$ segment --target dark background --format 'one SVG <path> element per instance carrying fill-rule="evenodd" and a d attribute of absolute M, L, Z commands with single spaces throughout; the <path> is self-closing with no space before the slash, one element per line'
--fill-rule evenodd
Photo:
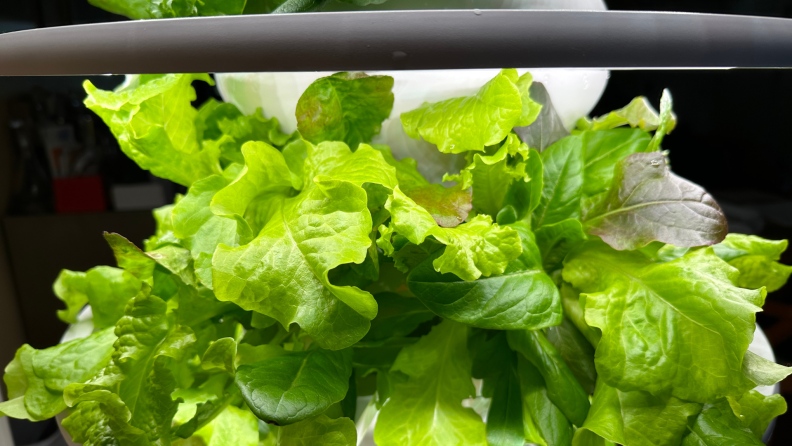
<path fill-rule="evenodd" d="M 592 115 L 603 114 L 627 104 L 635 96 L 644 95 L 657 106 L 663 88 L 670 88 L 679 125 L 664 141 L 664 149 L 669 150 L 673 171 L 709 189 L 726 211 L 732 231 L 758 235 L 774 239 L 792 239 L 792 95 L 792 70 L 658 70 L 654 71 L 613 71 L 605 93 Z M 148 210 L 118 212 L 108 198 L 107 208 L 102 212 L 59 214 L 50 209 L 34 212 L 15 211 L 9 177 L 18 166 L 14 157 L 12 135 L 7 126 L 20 102 L 34 103 L 35 94 L 57 94 L 74 104 L 70 113 L 78 113 L 82 77 L 28 77 L 24 78 L 0 78 L 0 218 L 2 222 L 0 246 L 0 364 L 8 363 L 17 347 L 25 341 L 40 349 L 56 343 L 66 326 L 54 316 L 61 303 L 51 294 L 51 284 L 61 267 L 82 271 L 99 264 L 115 264 L 100 234 L 104 229 L 121 233 L 138 243 L 153 232 L 153 221 Z M 124 20 L 88 4 L 86 0 L 28 0 L 6 1 L 0 9 L 0 33 L 32 28 Z M 712 0 L 659 1 L 607 0 L 609 9 L 680 11 L 757 15 L 792 18 L 792 1 Z M 792 364 L 792 285 L 768 295 L 765 311 L 757 319 L 773 345 L 779 363 Z M 99 139 L 104 134 L 103 161 L 98 170 L 106 189 L 116 182 L 153 181 L 124 158 L 99 120 L 93 121 Z M 792 414 L 780 417 L 771 445 L 792 445 Z M 121 82 L 120 77 L 90 78 L 99 88 L 111 88 Z M 781 393 L 792 403 L 792 378 L 781 383 Z M 208 87 L 198 93 L 203 98 L 217 94 Z M 782 261 L 792 265 L 792 253 L 788 253 Z"/>

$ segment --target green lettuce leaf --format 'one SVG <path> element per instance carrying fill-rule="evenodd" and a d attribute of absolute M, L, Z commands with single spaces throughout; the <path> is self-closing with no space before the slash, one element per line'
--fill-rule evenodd
<path fill-rule="evenodd" d="M 625 125 L 645 131 L 657 130 L 661 123 L 661 117 L 651 105 L 646 97 L 640 96 L 635 98 L 626 106 L 589 121 L 582 119 L 578 121 L 578 128 L 582 130 L 604 130 L 611 129 Z M 676 116 L 672 114 L 666 132 L 669 133 L 676 127 Z"/>
<path fill-rule="evenodd" d="M 517 358 L 508 345 L 505 332 L 501 331 L 480 343 L 489 333 L 481 332 L 476 334 L 468 343 L 473 359 L 472 374 L 474 378 L 483 379 L 482 396 L 491 398 L 486 427 L 488 445 L 511 446 L 522 446 L 525 442 L 523 427 L 523 413 L 521 389 L 516 369 L 517 365 Z"/>
<path fill-rule="evenodd" d="M 70 435 L 73 441 L 86 446 L 146 446 L 150 444 L 145 432 L 130 423 L 131 417 L 129 409 L 121 400 L 118 395 L 106 390 L 97 390 L 85 394 L 73 401 L 75 405 L 69 416 L 63 420 L 62 425 Z"/>
<path fill-rule="evenodd" d="M 177 194 L 175 198 L 175 203 L 157 208 L 152 211 L 156 224 L 155 234 L 144 241 L 144 249 L 147 251 L 152 251 L 168 245 L 181 245 L 181 241 L 173 234 L 172 213 L 173 209 L 178 201 L 183 198 L 181 194 Z"/>
<path fill-rule="evenodd" d="M 89 80 L 84 83 L 86 94 L 85 105 L 100 116 L 116 137 L 123 152 L 145 170 L 150 170 L 153 174 L 188 187 L 194 182 L 215 173 L 220 173 L 219 150 L 202 149 L 197 138 L 194 122 L 197 113 L 190 103 L 197 98 L 191 82 L 198 80 L 213 83 L 207 74 L 169 74 L 165 75 L 142 75 L 130 76 L 127 81 L 114 91 L 98 90 Z"/>
<path fill-rule="evenodd" d="M 418 299 L 403 297 L 393 293 L 379 293 L 374 296 L 378 304 L 378 314 L 371 322 L 371 328 L 363 341 L 381 341 L 391 338 L 406 336 L 416 329 L 420 324 L 434 318 L 434 314 Z"/>
<path fill-rule="evenodd" d="M 444 153 L 460 153 L 468 151 L 483 151 L 485 147 L 501 142 L 522 118 L 523 108 L 520 91 L 517 85 L 518 77 L 516 70 L 508 69 L 502 71 L 479 90 L 476 95 L 451 99 L 431 104 L 426 103 L 417 109 L 401 114 L 401 121 L 407 135 L 415 139 L 423 139 L 438 146 L 439 150 Z"/>
<path fill-rule="evenodd" d="M 373 137 L 379 133 L 383 121 L 388 118 L 393 106 L 394 96 L 391 90 L 393 86 L 393 78 L 389 76 L 370 76 L 360 72 L 342 72 L 316 80 L 307 88 L 298 101 L 295 114 L 299 131 L 304 138 L 315 144 L 325 141 L 343 141 L 354 150 L 362 143 L 369 143 Z"/>
<path fill-rule="evenodd" d="M 767 396 L 763 395 L 754 389 L 737 398 L 727 397 L 727 400 L 734 413 L 739 419 L 742 425 L 749 428 L 756 437 L 761 439 L 765 433 L 771 421 L 775 418 L 785 413 L 787 409 L 787 404 L 783 396 L 779 394 Z"/>
<path fill-rule="evenodd" d="M 161 299 L 143 292 L 130 301 L 124 316 L 116 325 L 115 334 L 118 338 L 114 346 L 111 363 L 90 381 L 84 384 L 70 384 L 64 391 L 64 399 L 73 410 L 69 424 L 76 430 L 68 432 L 73 436 L 85 435 L 86 423 L 90 422 L 98 426 L 119 424 L 132 426 L 143 431 L 150 442 L 158 444 L 170 438 L 172 421 L 177 411 L 178 402 L 170 398 L 177 385 L 173 371 L 184 358 L 196 340 L 194 332 L 189 328 L 175 324 L 175 317 L 167 312 L 167 304 Z M 102 417 L 101 409 L 108 405 L 114 409 Z M 118 406 L 126 406 L 127 410 L 123 410 Z"/>
<path fill-rule="evenodd" d="M 534 210 L 532 224 L 535 229 L 545 225 L 549 225 L 570 218 L 579 218 L 581 211 L 580 201 L 582 196 L 584 162 L 581 135 L 573 135 L 560 140 L 549 147 L 542 153 L 543 175 L 543 185 L 542 194 L 538 207 Z"/>
<path fill-rule="evenodd" d="M 204 149 L 215 147 L 219 149 L 221 159 L 225 165 L 233 163 L 245 163 L 240 149 L 244 144 L 251 141 L 257 141 L 280 147 L 286 144 L 291 136 L 281 132 L 278 120 L 274 117 L 269 119 L 265 118 L 261 109 L 257 109 L 252 115 L 245 116 L 237 107 L 230 103 L 222 103 L 210 98 L 199 108 L 195 123 L 198 140 L 202 142 Z"/>
<path fill-rule="evenodd" d="M 535 122 L 543 109 L 543 104 L 531 98 L 533 83 L 533 77 L 528 71 L 524 75 L 520 76 L 515 84 L 520 92 L 522 105 L 522 111 L 520 119 L 516 124 L 515 127 L 528 126 Z"/>
<path fill-rule="evenodd" d="M 216 247 L 221 243 L 230 246 L 238 246 L 239 238 L 237 231 L 237 220 L 225 218 L 213 214 L 210 208 L 210 203 L 217 192 L 229 185 L 236 177 L 241 169 L 240 165 L 232 165 L 240 168 L 228 168 L 223 175 L 213 175 L 195 182 L 188 191 L 187 195 L 176 204 L 172 212 L 173 232 L 181 240 L 184 247 L 190 250 L 192 256 L 196 263 L 195 268 L 200 280 L 205 286 L 212 288 L 211 277 L 211 270 L 199 272 L 199 266 L 204 265 L 207 260 L 211 261 L 211 256 L 214 252 Z"/>
<path fill-rule="evenodd" d="M 92 308 L 94 328 L 101 329 L 114 326 L 123 315 L 127 302 L 141 290 L 142 282 L 131 274 L 121 269 L 107 266 L 98 266 L 84 273 L 62 270 L 53 286 L 56 295 L 67 304 L 68 310 L 59 310 L 59 316 L 64 322 L 71 323 L 76 322 L 76 316 L 85 304 L 89 303 Z"/>
<path fill-rule="evenodd" d="M 587 239 L 580 221 L 575 219 L 567 219 L 553 224 L 540 227 L 536 232 L 536 243 L 540 251 L 544 269 L 549 272 L 559 269 L 566 255 L 579 244 Z"/>
<path fill-rule="evenodd" d="M 342 418 L 332 419 L 323 414 L 316 417 L 283 427 L 279 430 L 278 437 L 278 446 L 355 446 L 357 443 L 357 431 L 354 422 L 348 418 Z"/>
<path fill-rule="evenodd" d="M 764 239 L 760 237 L 732 233 L 727 235 L 720 245 L 727 247 L 740 252 L 731 252 L 725 260 L 741 272 L 737 282 L 738 286 L 751 289 L 759 288 L 765 286 L 768 292 L 776 291 L 786 283 L 792 271 L 792 266 L 783 265 L 778 261 L 788 245 L 787 240 L 780 240 L 776 241 Z"/>
<path fill-rule="evenodd" d="M 531 362 L 538 369 L 544 380 L 547 390 L 548 397 L 572 423 L 579 426 L 583 424 L 590 407 L 588 396 L 558 352 L 541 332 L 528 330 L 515 330 L 507 332 L 509 345 L 514 350 L 518 352 Z"/>
<path fill-rule="evenodd" d="M 665 155 L 659 152 L 633 154 L 618 163 L 614 174 L 613 183 L 606 197 L 591 211 L 587 213 L 585 223 L 589 232 L 599 236 L 608 244 L 619 250 L 640 248 L 653 241 L 658 241 L 684 247 L 716 244 L 725 238 L 728 229 L 725 216 L 714 199 L 699 186 L 670 173 Z"/>
<path fill-rule="evenodd" d="M 724 398 L 712 404 L 707 404 L 689 428 L 689 432 L 682 442 L 682 446 L 719 446 L 734 445 L 759 446 L 763 445 L 761 438 L 755 435 L 749 427 L 745 426 L 734 412 L 732 408 Z"/>
<path fill-rule="evenodd" d="M 639 129 L 613 129 L 615 130 L 589 131 L 582 133 L 582 140 L 584 155 L 584 182 L 583 191 L 585 195 L 590 196 L 606 191 L 611 185 L 616 164 L 625 157 L 634 153 L 645 152 L 651 139 L 649 134 Z"/>
<path fill-rule="evenodd" d="M 235 366 L 237 355 L 237 345 L 234 338 L 226 337 L 212 342 L 204 353 L 201 362 L 202 369 L 209 370 L 218 369 L 226 372 L 233 376 L 236 370 Z"/>
<path fill-rule="evenodd" d="M 213 420 L 202 428 L 196 431 L 193 438 L 200 438 L 205 446 L 224 446 L 228 445 L 241 446 L 259 446 L 259 434 L 258 421 L 253 413 L 245 408 L 239 408 L 232 406 L 228 406 L 213 419 Z"/>
<path fill-rule="evenodd" d="M 559 325 L 548 327 L 545 332 L 547 339 L 556 349 L 570 369 L 587 394 L 593 394 L 597 377 L 594 360 L 594 349 L 584 336 L 566 316 Z"/>
<path fill-rule="evenodd" d="M 743 376 L 742 365 L 746 350 L 752 339 L 755 326 L 755 312 L 760 310 L 766 294 L 764 290 L 747 290 L 734 286 L 739 272 L 717 257 L 711 248 L 696 250 L 677 260 L 666 263 L 653 263 L 650 257 L 638 252 L 619 252 L 599 241 L 591 241 L 580 247 L 567 257 L 562 277 L 585 294 L 585 322 L 602 330 L 602 339 L 597 347 L 596 364 L 598 375 L 609 385 L 625 391 L 640 390 L 656 395 L 670 394 L 676 398 L 704 403 L 728 395 L 741 394 L 754 385 Z"/>
<path fill-rule="evenodd" d="M 510 133 L 499 148 L 490 155 L 484 154 L 473 154 L 473 162 L 462 171 L 461 176 L 470 175 L 473 187 L 473 205 L 480 212 L 496 217 L 504 205 L 512 183 L 521 181 L 527 182 L 532 180 L 526 172 L 526 161 L 529 156 L 528 146 L 522 143 L 515 134 Z M 515 156 L 519 153 L 520 159 Z"/>
<path fill-rule="evenodd" d="M 775 384 L 784 379 L 792 373 L 792 367 L 786 367 L 764 358 L 748 350 L 745 354 L 742 365 L 743 374 L 754 384 L 758 386 L 770 386 Z"/>
<path fill-rule="evenodd" d="M 390 188 L 396 185 L 395 169 L 386 163 L 379 152 L 367 146 L 361 147 L 353 154 L 344 143 L 322 143 L 317 146 L 311 145 L 305 163 L 305 186 L 299 194 L 273 194 L 266 199 L 270 216 L 256 238 L 248 244 L 235 248 L 221 244 L 216 249 L 212 263 L 212 284 L 217 298 L 272 317 L 286 327 L 295 321 L 324 348 L 343 349 L 362 338 L 376 314 L 376 302 L 369 293 L 352 286 L 336 286 L 328 280 L 328 271 L 342 264 L 364 262 L 372 242 L 369 236 L 372 226 L 371 217 L 368 210 L 366 193 L 360 186 L 364 183 L 377 183 Z M 242 208 L 229 196 L 229 201 L 221 201 L 216 194 L 212 208 L 236 211 Z M 267 151 L 274 158 L 283 157 L 279 151 Z M 266 184 L 266 177 L 259 184 Z M 255 175 L 249 169 L 247 175 Z"/>
<path fill-rule="evenodd" d="M 573 432 L 573 426 L 560 410 L 551 400 L 548 395 L 548 390 L 539 369 L 522 355 L 518 355 L 517 373 L 519 378 L 523 412 L 523 426 L 525 441 L 545 446 L 567 446 L 571 444 Z"/>
<path fill-rule="evenodd" d="M 522 252 L 518 258 L 510 262 L 504 272 L 474 281 L 465 281 L 451 273 L 441 274 L 435 270 L 435 262 L 445 251 L 439 250 L 415 267 L 407 277 L 407 286 L 433 312 L 443 317 L 477 327 L 506 330 L 544 328 L 561 322 L 561 304 L 558 290 L 550 277 L 541 268 L 541 258 L 532 233 L 525 223 L 515 223 L 509 227 L 520 235 Z"/>
<path fill-rule="evenodd" d="M 352 351 L 349 349 L 338 351 L 316 349 L 308 351 L 291 352 L 255 363 L 241 366 L 237 369 L 235 380 L 247 404 L 259 418 L 282 426 L 298 422 L 323 413 L 330 405 L 340 402 L 346 394 L 349 386 L 349 377 L 352 371 Z"/>
<path fill-rule="evenodd" d="M 85 338 L 78 339 L 42 350 L 37 350 L 26 344 L 19 349 L 11 363 L 6 366 L 4 380 L 8 390 L 8 396 L 11 401 L 0 403 L 0 413 L 16 418 L 24 418 L 38 421 L 53 417 L 67 408 L 63 396 L 64 389 L 70 384 L 86 382 L 109 363 L 116 338 L 111 329 L 105 329 Z"/>
<path fill-rule="evenodd" d="M 147 19 L 170 18 L 198 16 L 231 15 L 242 14 L 247 0 L 172 0 L 168 1 L 156 0 L 88 0 L 91 4 L 110 12 L 125 16 L 131 19 Z"/>
<path fill-rule="evenodd" d="M 431 332 L 413 345 L 402 349 L 391 371 L 400 372 L 410 377 L 406 382 L 397 383 L 390 398 L 380 412 L 374 434 L 375 442 L 381 446 L 412 444 L 435 446 L 451 444 L 462 444 L 483 446 L 487 444 L 485 426 L 481 419 L 472 409 L 462 407 L 462 400 L 472 396 L 475 392 L 471 379 L 471 361 L 466 347 L 467 329 L 464 325 L 448 320 L 434 327 Z"/>
<path fill-rule="evenodd" d="M 530 223 L 532 213 L 539 205 L 542 196 L 543 186 L 543 167 L 540 154 L 534 149 L 529 149 L 527 158 L 524 162 L 525 166 L 525 176 L 521 182 L 519 179 L 512 180 L 504 197 L 503 206 L 498 212 L 496 216 L 496 221 L 500 224 L 507 224 L 522 220 Z"/>
<path fill-rule="evenodd" d="M 379 230 L 384 236 L 394 230 L 418 246 L 428 237 L 432 236 L 441 243 L 446 245 L 445 252 L 433 260 L 434 269 L 442 273 L 452 273 L 465 280 L 471 281 L 483 276 L 503 273 L 509 262 L 515 259 L 521 252 L 519 236 L 515 230 L 493 224 L 490 217 L 481 215 L 477 216 L 468 222 L 453 228 L 443 228 L 439 226 L 429 212 L 404 194 L 397 185 L 385 205 L 391 216 L 390 231 Z"/>
<path fill-rule="evenodd" d="M 689 418 L 694 417 L 701 411 L 703 405 L 685 401 L 672 397 L 657 397 L 642 391 L 623 392 L 609 386 L 604 382 L 598 381 L 590 413 L 580 430 L 586 430 L 615 443 L 638 446 L 664 446 L 679 445 L 687 431 Z M 582 441 L 586 434 L 576 432 L 574 445 L 587 444 Z"/>

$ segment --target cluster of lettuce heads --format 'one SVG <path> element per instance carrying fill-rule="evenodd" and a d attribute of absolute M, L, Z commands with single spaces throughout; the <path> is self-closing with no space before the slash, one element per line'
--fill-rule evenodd
<path fill-rule="evenodd" d="M 190 189 L 173 204 L 156 210 L 157 232 L 140 247 L 117 234 L 104 234 L 119 266 L 100 266 L 85 272 L 62 271 L 53 288 L 66 307 L 58 316 L 73 324 L 86 303 L 92 308 L 94 333 L 43 351 L 24 345 L 4 371 L 10 400 L 0 404 L 0 415 L 40 421 L 64 413 L 62 424 L 76 442 L 91 446 L 200 445 L 318 445 L 353 446 L 377 416 L 373 434 L 378 445 L 664 445 L 757 445 L 770 420 L 787 409 L 780 395 L 767 397 L 751 389 L 780 381 L 791 371 L 747 351 L 767 292 L 783 286 L 792 269 L 777 262 L 788 243 L 729 233 L 721 208 L 704 189 L 671 173 L 660 141 L 676 125 L 669 94 L 663 94 L 659 115 L 643 97 L 603 117 L 581 120 L 571 134 L 561 125 L 541 84 L 506 68 L 472 96 L 428 104 L 400 116 L 406 134 L 435 144 L 439 156 L 464 156 L 468 167 L 447 177 L 455 186 L 428 183 L 411 159 L 395 160 L 388 147 L 368 144 L 391 112 L 393 78 L 343 72 L 315 81 L 295 104 L 299 130 L 290 136 L 260 111 L 246 117 L 233 105 L 210 100 L 196 109 L 193 82 L 213 82 L 207 74 L 132 75 L 116 91 L 102 91 L 86 81 L 87 105 L 112 129 L 123 151 L 141 167 Z"/>

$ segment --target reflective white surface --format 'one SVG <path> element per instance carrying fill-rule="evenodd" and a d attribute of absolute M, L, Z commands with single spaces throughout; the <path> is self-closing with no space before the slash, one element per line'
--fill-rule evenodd
<path fill-rule="evenodd" d="M 499 73 L 498 69 L 468 70 L 384 71 L 371 71 L 366 73 L 373 75 L 387 75 L 394 78 L 394 105 L 389 119 L 383 121 L 381 133 L 373 139 L 373 143 L 389 145 L 397 159 L 408 157 L 418 160 L 418 169 L 431 181 L 438 182 L 445 172 L 456 172 L 463 167 L 462 156 L 439 154 L 434 145 L 410 138 L 403 131 L 400 120 L 401 114 L 419 107 L 425 102 L 435 102 L 456 97 L 473 95 L 483 85 Z M 266 118 L 277 117 L 283 131 L 290 133 L 297 129 L 295 107 L 301 95 L 314 80 L 332 74 L 332 72 L 290 72 L 286 73 L 243 73 L 215 74 L 217 86 L 224 100 L 234 104 L 245 114 L 251 114 L 261 107 Z M 550 95 L 553 105 L 567 128 L 572 128 L 578 118 L 589 114 L 600 98 L 606 86 L 609 75 L 608 70 L 574 69 L 518 69 L 520 74 L 530 71 L 536 81 L 543 83 Z"/>

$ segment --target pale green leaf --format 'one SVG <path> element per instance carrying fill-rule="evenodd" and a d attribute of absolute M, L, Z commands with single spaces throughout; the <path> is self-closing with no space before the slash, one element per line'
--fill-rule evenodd
<path fill-rule="evenodd" d="M 462 400 L 475 394 L 471 378 L 471 360 L 467 351 L 467 329 L 464 325 L 451 321 L 444 321 L 414 345 L 403 349 L 397 358 L 392 370 L 406 374 L 410 378 L 405 382 L 396 384 L 391 396 L 380 412 L 374 434 L 376 443 L 380 446 L 415 444 L 434 446 L 457 444 L 480 446 L 486 445 L 485 425 L 479 416 L 471 409 L 462 407 Z"/>

